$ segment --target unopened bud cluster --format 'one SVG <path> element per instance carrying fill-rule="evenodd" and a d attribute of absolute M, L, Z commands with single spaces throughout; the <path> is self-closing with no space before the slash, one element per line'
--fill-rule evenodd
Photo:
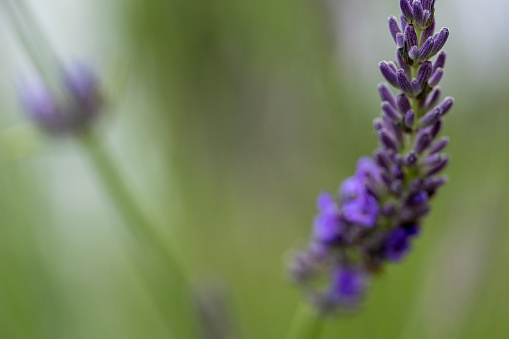
<path fill-rule="evenodd" d="M 399 262 L 407 255 L 414 239 L 420 232 L 422 218 L 430 212 L 430 200 L 447 179 L 439 174 L 448 164 L 448 156 L 440 152 L 447 146 L 449 138 L 439 136 L 443 119 L 453 105 L 453 99 L 449 96 L 440 102 L 441 89 L 437 86 L 442 77 L 447 53 L 441 51 L 450 33 L 446 27 L 435 33 L 434 0 L 400 0 L 401 15 L 400 26 L 394 16 L 388 19 L 389 30 L 397 46 L 396 60 L 379 63 L 380 71 L 389 84 L 397 90 L 395 94 L 387 84 L 380 84 L 378 88 L 382 101 L 380 118 L 375 119 L 374 125 L 379 144 L 372 157 L 363 157 L 358 161 L 355 174 L 342 183 L 337 194 L 323 193 L 317 199 L 318 214 L 314 221 L 312 239 L 307 249 L 296 254 L 291 267 L 293 277 L 309 294 L 320 309 L 325 312 L 356 308 L 363 299 L 370 277 L 380 272 L 386 262 Z M 436 55 L 434 62 L 429 60 Z"/>

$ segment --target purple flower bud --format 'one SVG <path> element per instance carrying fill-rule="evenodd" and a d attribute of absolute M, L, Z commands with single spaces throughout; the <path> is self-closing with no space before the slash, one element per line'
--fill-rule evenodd
<path fill-rule="evenodd" d="M 427 192 L 423 191 L 420 191 L 413 194 L 408 198 L 407 203 L 409 206 L 413 206 L 420 205 L 427 203 L 428 199 L 428 195 Z"/>
<path fill-rule="evenodd" d="M 375 198 L 369 193 L 365 192 L 354 199 L 346 201 L 343 206 L 343 211 L 345 219 L 349 222 L 352 223 L 367 227 L 372 227 L 375 225 L 377 217 L 379 213 L 379 207 L 377 202 Z"/>
<path fill-rule="evenodd" d="M 400 15 L 400 19 L 401 27 L 402 32 L 404 32 L 407 25 L 407 23 L 404 16 L 402 15 Z"/>
<path fill-rule="evenodd" d="M 417 58 L 418 50 L 417 46 L 413 46 L 409 49 L 408 53 L 409 57 L 413 60 L 415 61 Z"/>
<path fill-rule="evenodd" d="M 383 120 L 381 118 L 378 118 L 374 119 L 373 123 L 375 131 L 376 132 L 377 132 L 385 128 L 385 126 Z"/>
<path fill-rule="evenodd" d="M 440 132 L 442 124 L 441 120 L 438 120 L 430 129 L 429 127 L 429 132 L 433 140 L 434 139 L 435 139 L 439 132 Z"/>
<path fill-rule="evenodd" d="M 424 41 L 433 36 L 435 28 L 435 20 L 433 19 L 429 27 L 426 28 L 421 34 L 421 41 Z"/>
<path fill-rule="evenodd" d="M 29 116 L 33 120 L 49 132 L 56 133 L 64 131 L 67 127 L 67 122 L 64 118 L 56 100 L 45 83 L 39 78 L 35 77 L 23 84 L 19 91 L 20 98 L 21 102 Z"/>
<path fill-rule="evenodd" d="M 445 51 L 441 51 L 438 55 L 433 65 L 433 73 L 436 69 L 440 68 L 444 68 L 446 59 L 446 53 Z"/>
<path fill-rule="evenodd" d="M 396 43 L 398 49 L 403 47 L 404 45 L 404 38 L 403 33 L 397 33 L 395 37 Z"/>
<path fill-rule="evenodd" d="M 398 25 L 397 20 L 394 16 L 390 16 L 388 19 L 388 24 L 390 33 L 396 43 L 396 35 L 397 33 L 401 33 L 401 31 Z"/>
<path fill-rule="evenodd" d="M 431 191 L 435 191 L 435 190 L 443 185 L 447 182 L 447 177 L 443 176 L 432 176 L 434 177 L 429 177 L 425 179 L 423 185 L 423 189 L 429 192 Z"/>
<path fill-rule="evenodd" d="M 406 126 L 411 129 L 412 129 L 415 121 L 415 114 L 413 110 L 409 110 L 405 115 L 404 122 L 405 126 Z"/>
<path fill-rule="evenodd" d="M 403 142 L 404 137 L 400 128 L 390 119 L 386 116 L 384 116 L 384 123 L 385 127 L 392 137 L 394 137 L 400 146 Z"/>
<path fill-rule="evenodd" d="M 431 5 L 432 1 L 430 0 L 423 0 L 422 2 L 422 6 L 424 10 L 432 11 L 431 10 Z"/>
<path fill-rule="evenodd" d="M 405 157 L 405 164 L 408 166 L 412 166 L 417 163 L 418 157 L 417 153 L 413 150 L 411 150 Z"/>
<path fill-rule="evenodd" d="M 381 214 L 385 216 L 390 216 L 394 215 L 397 211 L 397 208 L 394 203 L 390 202 L 389 202 L 385 204 L 384 204 L 381 211 Z"/>
<path fill-rule="evenodd" d="M 427 59 L 431 54 L 432 49 L 434 44 L 434 40 L 432 37 L 428 37 L 417 53 L 416 59 L 417 63 Z"/>
<path fill-rule="evenodd" d="M 407 22 L 411 22 L 413 19 L 413 11 L 409 1 L 407 0 L 400 0 L 400 7 L 401 11 Z"/>
<path fill-rule="evenodd" d="M 440 51 L 441 49 L 445 44 L 447 40 L 449 35 L 449 31 L 448 28 L 442 28 L 438 35 L 434 40 L 434 45 L 432 50 L 431 53 L 433 55 Z"/>
<path fill-rule="evenodd" d="M 396 80 L 397 78 L 397 83 L 403 92 L 411 96 L 413 96 L 413 91 L 412 86 L 408 78 L 405 74 L 403 70 L 399 70 L 397 73 Z"/>
<path fill-rule="evenodd" d="M 392 86 L 397 87 L 398 87 L 398 84 L 396 72 L 384 61 L 383 61 L 379 63 L 379 67 L 381 72 L 384 77 Z"/>
<path fill-rule="evenodd" d="M 412 91 L 414 95 L 415 96 L 416 96 L 420 93 L 422 89 L 420 84 L 418 80 L 414 78 L 411 82 Z"/>
<path fill-rule="evenodd" d="M 397 122 L 401 120 L 402 117 L 399 112 L 395 109 L 393 105 L 391 105 L 388 101 L 384 101 L 383 103 L 382 101 L 381 107 L 386 116 L 393 121 Z"/>
<path fill-rule="evenodd" d="M 441 88 L 439 87 L 435 87 L 434 89 L 429 95 L 425 102 L 424 108 L 427 110 L 433 108 L 437 103 L 440 98 L 441 92 Z"/>
<path fill-rule="evenodd" d="M 415 0 L 413 3 L 413 15 L 415 23 L 419 26 L 423 26 L 425 24 L 424 19 L 424 14 L 421 2 L 420 0 Z"/>
<path fill-rule="evenodd" d="M 427 133 L 423 132 L 417 134 L 415 145 L 414 149 L 417 154 L 421 154 L 430 144 L 432 140 L 431 136 Z"/>
<path fill-rule="evenodd" d="M 409 65 L 405 63 L 403 58 L 401 55 L 400 51 L 398 50 L 396 53 L 396 60 L 398 67 L 404 71 L 408 78 L 411 74 L 411 69 Z"/>
<path fill-rule="evenodd" d="M 389 134 L 386 129 L 380 129 L 382 130 L 378 131 L 378 136 L 380 140 L 381 145 L 387 149 L 393 150 L 396 151 L 398 150 L 398 145 L 395 139 L 389 135 Z"/>
<path fill-rule="evenodd" d="M 417 73 L 416 78 L 417 79 L 419 84 L 423 87 L 430 77 L 432 72 L 432 63 L 428 61 L 427 61 L 422 64 L 422 65 Z"/>
<path fill-rule="evenodd" d="M 409 252 L 410 248 L 409 236 L 405 230 L 405 229 L 398 227 L 396 229 L 392 230 L 389 234 L 385 244 L 384 253 L 387 260 L 394 262 L 400 262 L 406 255 Z"/>
<path fill-rule="evenodd" d="M 429 80 L 428 83 L 430 87 L 435 87 L 440 81 L 443 75 L 443 69 L 441 68 L 437 68 L 432 75 Z"/>
<path fill-rule="evenodd" d="M 339 238 L 342 226 L 339 210 L 332 196 L 328 193 L 321 193 L 317 200 L 317 206 L 320 210 L 320 214 L 314 218 L 314 235 L 315 239 L 321 242 L 328 243 L 335 241 Z"/>
<path fill-rule="evenodd" d="M 442 110 L 442 116 L 446 114 L 454 104 L 454 98 L 453 98 L 449 96 L 447 97 L 446 97 L 438 107 Z"/>
<path fill-rule="evenodd" d="M 402 181 L 400 180 L 396 180 L 392 182 L 390 186 L 390 190 L 393 194 L 398 195 L 399 195 L 402 193 L 404 186 Z"/>
<path fill-rule="evenodd" d="M 399 110 L 402 114 L 406 114 L 410 109 L 411 111 L 411 105 L 405 94 L 401 93 L 399 94 L 398 94 L 396 98 L 397 106 Z"/>
<path fill-rule="evenodd" d="M 441 151 L 447 146 L 449 142 L 449 138 L 447 137 L 442 137 L 434 142 L 430 147 L 429 152 L 429 154 L 432 154 L 437 153 Z"/>
<path fill-rule="evenodd" d="M 422 159 L 422 164 L 427 165 L 433 165 L 437 163 L 441 162 L 444 156 L 440 154 L 432 154 Z"/>
<path fill-rule="evenodd" d="M 379 149 L 374 153 L 374 158 L 377 164 L 381 167 L 387 171 L 391 171 L 390 170 L 392 163 L 392 162 L 390 158 L 387 154 L 385 150 Z"/>
<path fill-rule="evenodd" d="M 447 156 L 442 156 L 442 160 L 430 166 L 426 166 L 426 169 L 423 175 L 427 177 L 436 174 L 442 170 L 447 166 L 449 159 Z"/>
<path fill-rule="evenodd" d="M 412 46 L 418 46 L 418 41 L 417 36 L 415 32 L 414 27 L 412 24 L 408 24 L 405 29 L 404 34 L 404 38 L 409 50 Z"/>
<path fill-rule="evenodd" d="M 393 94 L 387 85 L 383 83 L 380 83 L 378 86 L 379 93 L 382 100 L 382 101 L 386 101 L 390 103 L 391 105 L 396 106 L 396 100 Z"/>
<path fill-rule="evenodd" d="M 82 114 L 89 115 L 95 115 L 99 109 L 102 103 L 102 97 L 99 88 L 98 81 L 91 69 L 83 64 L 76 63 L 64 70 L 64 83 L 71 96 L 77 103 Z"/>
<path fill-rule="evenodd" d="M 421 118 L 419 122 L 421 128 L 424 128 L 432 125 L 436 123 L 440 119 L 442 112 L 442 110 L 438 107 L 436 107 Z"/>
<path fill-rule="evenodd" d="M 333 274 L 331 289 L 329 293 L 333 302 L 340 304 L 345 307 L 354 307 L 360 302 L 367 286 L 366 275 L 361 271 L 356 269 L 344 268 L 340 268 Z"/>

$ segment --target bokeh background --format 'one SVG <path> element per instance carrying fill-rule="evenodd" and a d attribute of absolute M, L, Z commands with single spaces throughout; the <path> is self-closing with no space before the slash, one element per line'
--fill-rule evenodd
<path fill-rule="evenodd" d="M 70 138 L 42 138 L 33 132 L 18 105 L 15 86 L 21 74 L 30 74 L 30 64 L 5 17 L 0 21 L 0 125 L 0 338 L 186 338 L 191 325 L 205 339 L 283 339 L 301 295 L 289 282 L 285 267 L 293 249 L 304 245 L 309 236 L 315 197 L 322 190 L 335 191 L 341 180 L 352 173 L 358 156 L 370 153 L 377 146 L 370 121 L 379 114 L 377 61 L 393 59 L 395 48 L 386 27 L 386 17 L 400 13 L 397 0 L 341 0 L 121 0 L 101 1 L 31 0 L 34 11 L 63 61 L 77 59 L 89 61 L 102 77 L 109 103 L 97 127 L 141 207 L 156 218 L 162 238 L 177 249 L 191 279 L 194 304 L 202 322 L 189 325 L 179 318 L 180 301 L 171 299 L 172 283 L 166 283 L 162 265 L 136 252 L 146 269 L 142 275 L 134 266 L 132 253 L 137 244 L 125 230 L 124 222 L 98 181 L 81 148 Z M 433 203 L 433 210 L 413 251 L 402 264 L 390 266 L 373 284 L 364 308 L 358 315 L 343 316 L 326 324 L 322 338 L 509 338 L 509 209 L 509 133 L 509 45 L 507 41 L 509 3 L 497 0 L 440 0 L 436 2 L 437 27 L 450 27 L 446 73 L 442 85 L 445 94 L 455 96 L 456 104 L 446 121 L 443 133 L 451 136 L 449 180 Z M 154 290 L 169 307 L 162 313 L 150 295 Z"/>

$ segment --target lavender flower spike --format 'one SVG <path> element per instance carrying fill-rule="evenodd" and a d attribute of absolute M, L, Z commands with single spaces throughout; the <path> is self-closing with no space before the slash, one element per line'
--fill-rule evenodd
<path fill-rule="evenodd" d="M 20 99 L 29 117 L 43 129 L 53 135 L 58 135 L 77 131 L 86 128 L 99 112 L 103 103 L 103 98 L 100 91 L 98 81 L 94 74 L 88 66 L 80 63 L 75 63 L 62 69 L 61 91 L 55 94 L 42 78 L 35 75 L 30 79 L 24 81 L 19 90 Z"/>
<path fill-rule="evenodd" d="M 446 53 L 440 51 L 449 36 L 449 30 L 445 28 L 435 35 L 434 0 L 399 0 L 402 13 L 401 30 L 394 16 L 389 17 L 389 31 L 397 46 L 396 63 L 383 61 L 379 65 L 383 77 L 396 89 L 395 93 L 387 85 L 381 84 L 377 87 L 381 98 L 382 116 L 373 121 L 379 144 L 372 159 L 368 157 L 360 158 L 353 176 L 345 180 L 336 194 L 321 193 L 317 202 L 319 212 L 314 221 L 314 227 L 308 248 L 298 253 L 291 267 L 294 279 L 312 298 L 319 310 L 325 313 L 357 309 L 366 295 L 368 283 L 386 264 L 400 262 L 411 253 L 412 244 L 418 236 L 424 218 L 430 211 L 430 201 L 447 179 L 439 174 L 448 165 L 449 157 L 441 152 L 449 142 L 449 137 L 439 137 L 445 114 L 449 112 L 454 102 L 453 98 L 447 97 L 437 105 L 442 91 L 436 86 L 442 77 Z M 52 112 L 53 106 L 47 104 L 47 111 Z M 428 60 L 438 53 L 435 61 Z"/>

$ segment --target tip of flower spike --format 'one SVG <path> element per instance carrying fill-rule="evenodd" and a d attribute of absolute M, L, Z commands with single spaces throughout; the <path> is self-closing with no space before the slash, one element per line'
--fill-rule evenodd
<path fill-rule="evenodd" d="M 76 63 L 62 69 L 61 89 L 58 93 L 54 93 L 47 83 L 36 74 L 32 75 L 30 79 L 24 81 L 19 90 L 22 104 L 29 115 L 38 125 L 51 134 L 57 135 L 75 131 L 87 127 L 97 114 L 103 103 L 97 80 L 91 69 L 83 64 Z"/>

